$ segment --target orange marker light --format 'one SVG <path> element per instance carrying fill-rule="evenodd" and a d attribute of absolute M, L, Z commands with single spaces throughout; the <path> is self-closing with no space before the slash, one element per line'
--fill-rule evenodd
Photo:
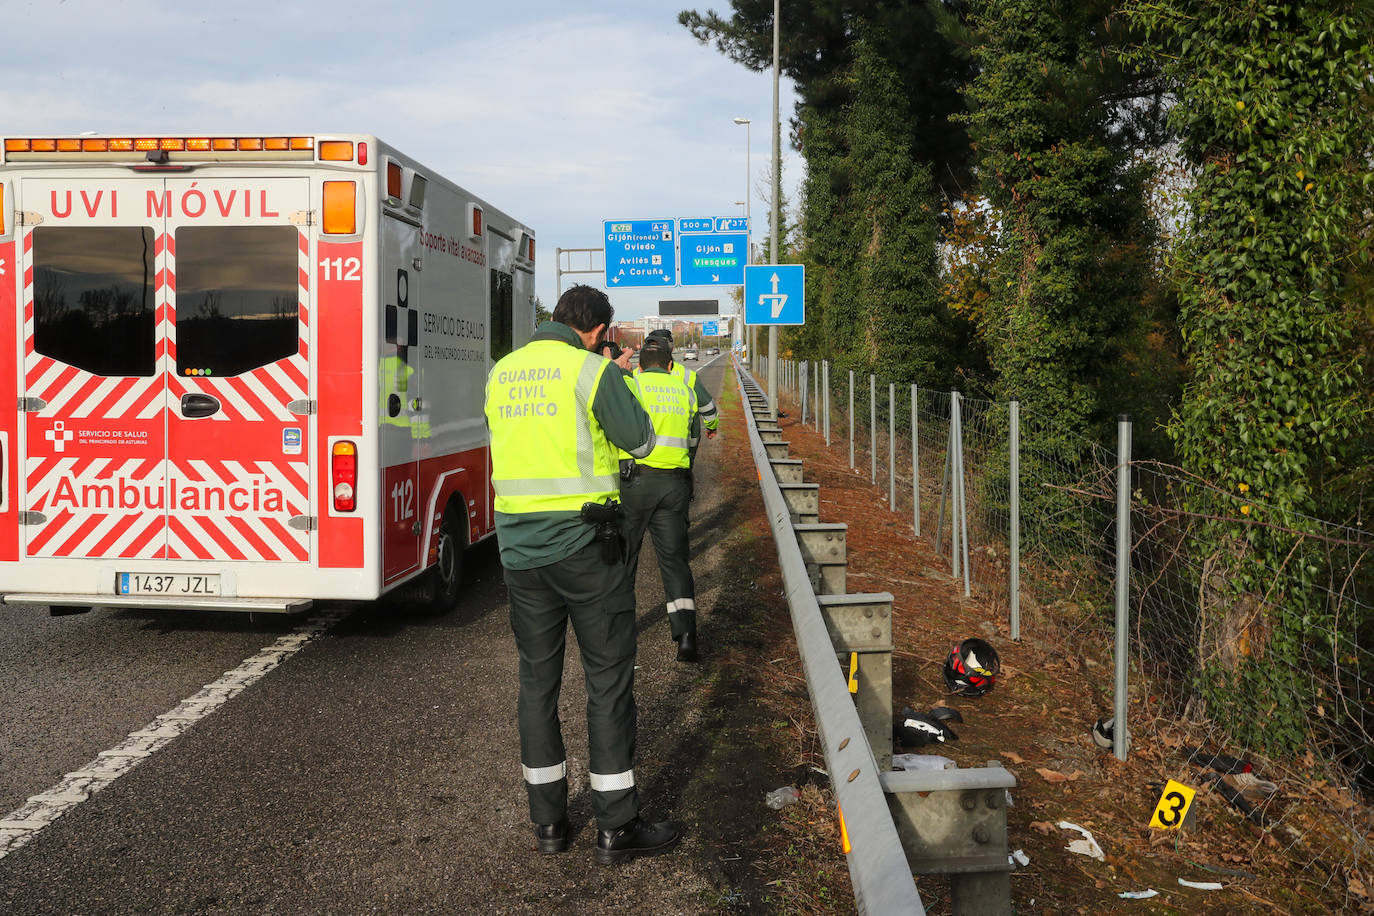
<path fill-rule="evenodd" d="M 158 148 L 167 151 L 183 151 L 185 148 L 185 140 L 181 138 L 161 138 L 158 142 Z"/>
<path fill-rule="evenodd" d="M 186 149 L 190 151 L 208 151 L 212 148 L 209 138 L 193 138 L 186 141 Z"/>
<path fill-rule="evenodd" d="M 351 181 L 324 181 L 323 186 L 323 213 L 322 226 L 324 234 L 354 234 L 356 230 L 356 184 Z"/>
<path fill-rule="evenodd" d="M 473 205 L 472 209 L 472 235 L 479 238 L 483 232 L 483 213 L 482 208 Z"/>
<path fill-rule="evenodd" d="M 353 157 L 353 145 L 351 141 L 320 141 L 319 146 L 319 158 L 323 161 L 351 161 Z"/>
<path fill-rule="evenodd" d="M 273 137 L 264 139 L 264 149 L 271 151 L 280 151 L 289 149 L 289 142 L 288 138 L 282 137 Z"/>
<path fill-rule="evenodd" d="M 841 836 L 842 848 L 843 853 L 847 855 L 852 851 L 852 846 L 849 839 L 842 809 L 838 807 L 840 832 Z"/>
<path fill-rule="evenodd" d="M 32 150 L 35 152 L 51 152 L 56 151 L 56 141 L 52 139 L 34 139 L 32 142 Z"/>
<path fill-rule="evenodd" d="M 258 151 L 263 149 L 263 140 L 255 138 L 238 138 L 238 149 L 241 151 Z"/>
<path fill-rule="evenodd" d="M 0 182 L 0 237 L 7 233 L 7 224 L 6 220 L 7 212 L 4 206 L 4 184 Z"/>
<path fill-rule="evenodd" d="M 83 139 L 81 145 L 82 152 L 103 152 L 108 150 L 110 142 L 106 139 Z"/>
<path fill-rule="evenodd" d="M 158 140 L 150 138 L 139 138 L 134 140 L 134 149 L 137 151 L 149 151 L 158 149 Z"/>
<path fill-rule="evenodd" d="M 57 140 L 57 151 L 62 152 L 74 152 L 80 150 L 81 140 L 74 138 L 62 138 Z"/>
<path fill-rule="evenodd" d="M 133 151 L 134 147 L 133 140 L 129 138 L 118 138 L 109 140 L 109 150 L 117 152 L 128 152 Z"/>
<path fill-rule="evenodd" d="M 531 262 L 535 262 L 535 239 L 531 237 L 528 242 L 528 258 Z"/>
<path fill-rule="evenodd" d="M 31 141 L 26 139 L 7 139 L 5 142 L 5 152 L 28 152 L 30 149 Z"/>
<path fill-rule="evenodd" d="M 215 151 L 233 151 L 238 147 L 234 138 L 215 138 L 211 140 L 211 148 Z"/>
<path fill-rule="evenodd" d="M 289 144 L 291 150 L 312 150 L 314 146 L 312 138 L 306 137 L 291 137 Z"/>
<path fill-rule="evenodd" d="M 402 175 L 401 167 L 398 163 L 387 162 L 387 197 L 398 199 L 401 197 Z"/>

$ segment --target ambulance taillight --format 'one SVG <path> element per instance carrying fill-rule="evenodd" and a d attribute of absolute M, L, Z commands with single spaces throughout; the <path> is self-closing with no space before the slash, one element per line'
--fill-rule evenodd
<path fill-rule="evenodd" d="M 350 512 L 356 509 L 357 452 L 355 443 L 348 441 L 339 441 L 332 446 L 331 474 L 334 510 L 338 512 Z"/>

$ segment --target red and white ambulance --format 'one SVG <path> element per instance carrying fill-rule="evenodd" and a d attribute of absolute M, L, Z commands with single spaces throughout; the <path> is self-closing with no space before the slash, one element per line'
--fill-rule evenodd
<path fill-rule="evenodd" d="M 533 333 L 534 231 L 370 135 L 308 136 L 137 136 L 5 137 L 0 165 L 0 328 L 0 403 L 15 407 L 0 413 L 0 594 L 5 602 L 68 608 L 122 606 L 290 612 L 322 599 L 368 600 L 405 586 L 407 596 L 442 611 L 457 601 L 462 550 L 495 532 L 482 394 L 490 365 Z"/>

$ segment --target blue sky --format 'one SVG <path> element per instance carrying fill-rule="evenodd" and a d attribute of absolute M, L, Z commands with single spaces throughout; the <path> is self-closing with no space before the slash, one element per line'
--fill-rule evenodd
<path fill-rule="evenodd" d="M 273 2 L 241 0 L 232 5 L 150 0 L 12 0 L 6 6 L 8 41 L 0 65 L 7 91 L 0 96 L 0 132 L 13 135 L 56 133 L 357 131 L 375 134 L 535 227 L 539 242 L 537 290 L 548 306 L 555 300 L 555 248 L 598 248 L 602 219 L 740 215 L 746 184 L 746 133 L 749 137 L 754 242 L 766 233 L 771 74 L 750 72 L 694 39 L 675 20 L 681 8 L 729 10 L 728 0 L 644 0 L 472 2 Z M 800 156 L 786 149 L 786 122 L 796 97 L 785 79 L 782 92 L 784 189 L 793 202 L 801 175 Z M 661 292 L 614 291 L 618 319 L 653 312 Z M 727 298 L 725 288 L 680 287 L 664 298 Z M 598 284 L 599 274 L 564 279 Z M 735 116 L 753 120 L 749 129 L 732 123 Z"/>

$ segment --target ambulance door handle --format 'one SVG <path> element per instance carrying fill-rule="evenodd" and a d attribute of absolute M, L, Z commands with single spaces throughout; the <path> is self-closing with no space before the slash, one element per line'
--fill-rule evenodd
<path fill-rule="evenodd" d="M 201 393 L 187 393 L 182 396 L 180 403 L 182 415 L 186 418 L 201 418 L 210 416 L 218 412 L 221 407 L 220 401 L 213 396 Z"/>

